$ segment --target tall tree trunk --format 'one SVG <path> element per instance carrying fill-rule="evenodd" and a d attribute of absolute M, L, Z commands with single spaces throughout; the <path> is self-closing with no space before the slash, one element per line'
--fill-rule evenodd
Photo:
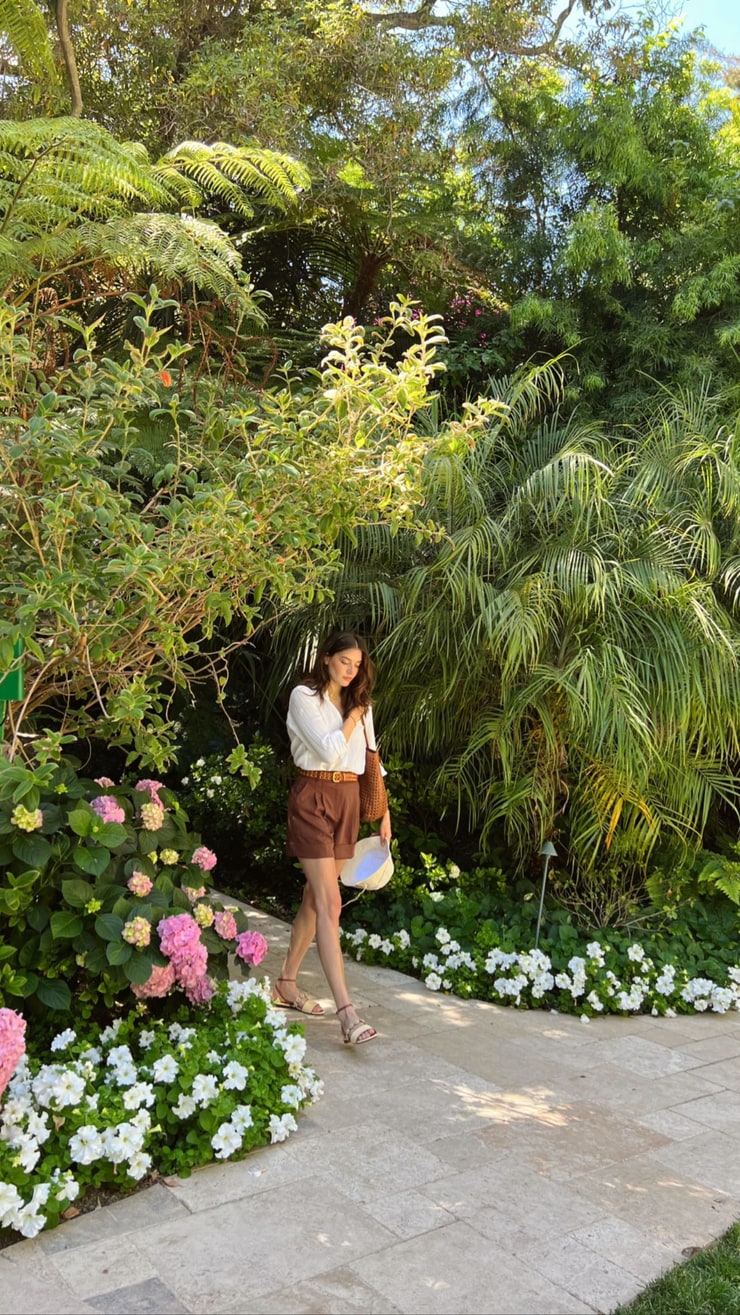
<path fill-rule="evenodd" d="M 387 249 L 381 252 L 375 251 L 364 251 L 361 256 L 357 276 L 352 287 L 346 290 L 342 310 L 342 315 L 350 315 L 357 319 L 361 318 L 366 302 L 376 287 L 378 276 L 387 261 Z"/>
<path fill-rule="evenodd" d="M 82 96 L 75 56 L 69 30 L 68 13 L 68 0 L 56 0 L 56 20 L 57 30 L 71 96 L 71 105 L 70 114 L 74 117 L 81 117 L 83 106 Z"/>

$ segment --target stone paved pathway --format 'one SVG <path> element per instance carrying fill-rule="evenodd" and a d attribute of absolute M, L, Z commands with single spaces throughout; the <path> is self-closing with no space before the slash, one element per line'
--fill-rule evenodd
<path fill-rule="evenodd" d="M 671 1020 L 606 1018 L 584 1025 L 574 1018 L 432 996 L 419 982 L 389 970 L 350 964 L 348 974 L 357 1005 L 382 1035 L 362 1049 L 343 1047 L 335 1018 L 306 1019 L 310 1061 L 325 1080 L 325 1097 L 299 1119 L 299 1130 L 286 1144 L 259 1150 L 240 1163 L 212 1166 L 95 1211 L 0 1252 L 0 1315 L 144 1314 L 245 1315 L 356 1315 L 402 1312 L 411 1315 L 569 1315 L 611 1311 L 691 1249 L 719 1236 L 740 1214 L 740 1018 L 701 1015 Z M 285 925 L 254 912 L 251 924 L 267 933 L 272 950 L 264 968 L 274 975 L 288 934 Z M 303 984 L 325 1001 L 317 960 L 311 951 Z"/>

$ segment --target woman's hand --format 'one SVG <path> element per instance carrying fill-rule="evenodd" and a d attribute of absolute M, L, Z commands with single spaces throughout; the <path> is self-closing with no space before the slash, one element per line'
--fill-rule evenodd
<path fill-rule="evenodd" d="M 391 822 L 389 809 L 386 811 L 381 820 L 379 835 L 382 843 L 389 846 L 392 836 Z"/>

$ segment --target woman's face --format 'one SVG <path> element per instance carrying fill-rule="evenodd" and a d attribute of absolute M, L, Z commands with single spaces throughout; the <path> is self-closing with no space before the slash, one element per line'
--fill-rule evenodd
<path fill-rule="evenodd" d="M 341 688 L 347 687 L 356 676 L 361 668 L 363 659 L 362 651 L 357 648 L 350 648 L 335 653 L 327 658 L 327 669 L 331 681 Z"/>

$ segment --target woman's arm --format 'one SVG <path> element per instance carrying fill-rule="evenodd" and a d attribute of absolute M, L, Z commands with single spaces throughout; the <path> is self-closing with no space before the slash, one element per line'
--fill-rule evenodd
<path fill-rule="evenodd" d="M 306 689 L 295 687 L 290 696 L 288 723 L 289 731 L 293 727 L 301 741 L 322 761 L 332 765 L 340 763 L 345 756 L 348 742 L 362 716 L 362 710 L 357 708 L 352 710 L 339 729 L 328 730 L 321 711 L 319 696 Z"/>

